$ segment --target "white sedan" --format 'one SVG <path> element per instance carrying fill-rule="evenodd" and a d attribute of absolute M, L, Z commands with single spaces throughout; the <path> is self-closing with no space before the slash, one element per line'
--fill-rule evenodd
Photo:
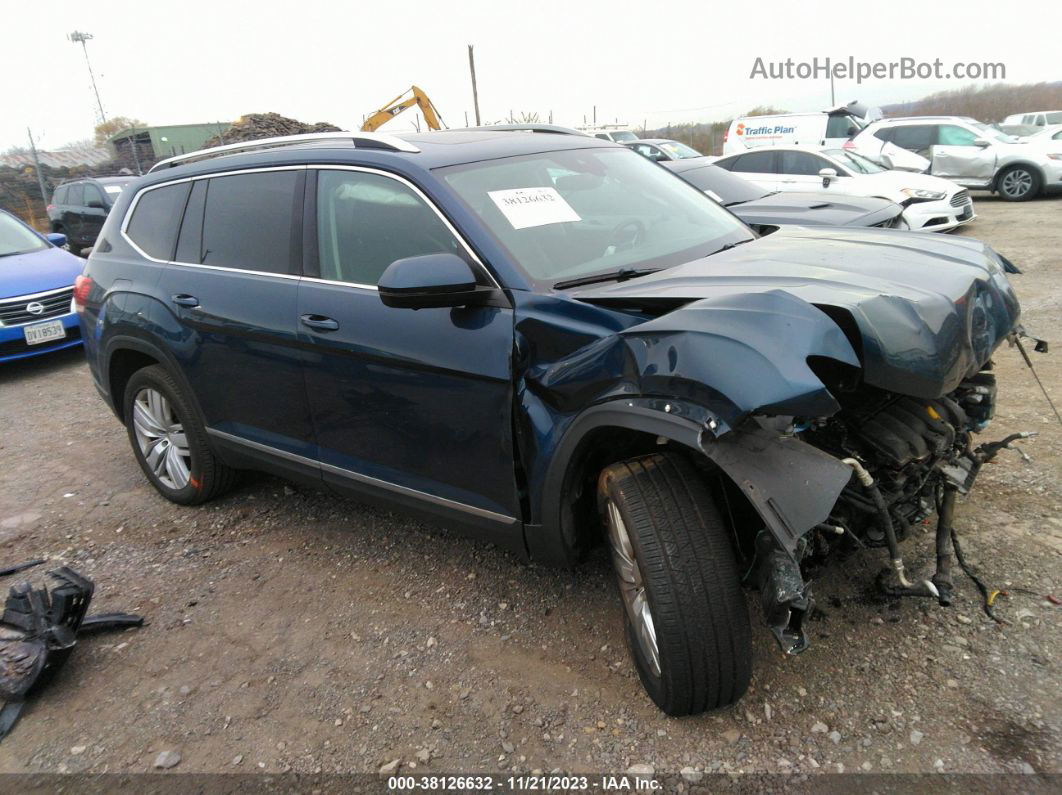
<path fill-rule="evenodd" d="M 767 190 L 782 191 L 814 191 L 888 199 L 904 207 L 902 218 L 910 230 L 946 231 L 970 222 L 976 217 L 968 191 L 945 179 L 924 174 L 886 169 L 861 155 L 841 149 L 820 149 L 804 146 L 772 146 L 721 158 L 714 164 L 738 174 Z"/>

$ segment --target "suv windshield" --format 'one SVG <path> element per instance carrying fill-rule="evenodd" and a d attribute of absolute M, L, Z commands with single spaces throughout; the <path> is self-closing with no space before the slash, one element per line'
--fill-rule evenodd
<path fill-rule="evenodd" d="M 745 226 L 699 191 L 633 151 L 601 148 L 556 151 L 448 167 L 439 170 L 446 182 L 483 222 L 533 280 L 547 283 L 622 269 L 666 268 L 714 253 L 723 247 L 755 238 Z"/>
<path fill-rule="evenodd" d="M 44 241 L 27 227 L 11 216 L 0 212 L 0 257 L 27 253 L 47 248 L 49 244 Z"/>
<path fill-rule="evenodd" d="M 1014 136 L 1010 135 L 981 122 L 972 122 L 968 124 L 981 132 L 985 138 L 995 140 L 1006 143 L 1015 143 L 1018 139 Z"/>
<path fill-rule="evenodd" d="M 823 153 L 847 168 L 858 174 L 869 174 L 878 173 L 888 170 L 865 157 L 856 153 L 845 150 L 837 149 L 831 150 L 825 150 Z"/>
<path fill-rule="evenodd" d="M 638 140 L 638 137 L 633 133 L 629 131 L 617 131 L 611 133 L 612 140 L 616 142 L 622 142 Z"/>

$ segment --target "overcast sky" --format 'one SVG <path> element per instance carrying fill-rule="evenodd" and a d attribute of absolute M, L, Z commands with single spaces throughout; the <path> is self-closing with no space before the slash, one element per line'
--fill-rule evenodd
<path fill-rule="evenodd" d="M 1062 16 L 1057 0 L 1027 0 L 1019 4 L 970 0 L 825 3 L 770 0 L 731 3 L 504 0 L 365 2 L 182 0 L 178 2 L 11 2 L 2 4 L 0 151 L 25 143 L 28 125 L 45 150 L 91 136 L 97 113 L 82 49 L 65 38 L 74 29 L 94 34 L 88 46 L 105 112 L 162 124 L 232 120 L 245 113 L 273 111 L 308 122 L 325 121 L 356 130 L 363 117 L 415 83 L 427 91 L 450 126 L 464 126 L 466 111 L 473 119 L 466 44 L 474 44 L 483 122 L 502 120 L 511 111 L 553 113 L 554 123 L 577 125 L 597 107 L 597 121 L 661 126 L 670 122 L 718 120 L 763 103 L 795 110 L 820 110 L 830 103 L 829 81 L 767 81 L 748 78 L 757 56 L 770 60 L 825 58 L 891 61 L 906 56 L 921 60 L 1004 62 L 1008 83 L 1062 79 L 1057 40 Z M 852 81 L 837 82 L 837 102 L 858 99 L 875 105 L 915 98 L 935 90 L 963 86 L 963 81 L 875 81 L 857 85 Z M 393 132 L 411 128 L 413 110 L 386 125 Z M 1007 21 L 1005 8 L 1013 8 L 1017 17 Z"/>

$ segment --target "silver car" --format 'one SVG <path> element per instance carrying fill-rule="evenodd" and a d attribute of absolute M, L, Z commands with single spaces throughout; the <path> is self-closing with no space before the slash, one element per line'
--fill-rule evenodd
<path fill-rule="evenodd" d="M 991 190 L 1007 201 L 1029 200 L 1053 188 L 1062 188 L 1062 145 L 1051 140 L 1018 139 L 971 118 L 950 116 L 889 118 L 874 122 L 853 139 L 851 147 L 861 154 L 880 161 L 884 150 L 890 144 L 926 158 L 930 173 L 969 188 Z"/>

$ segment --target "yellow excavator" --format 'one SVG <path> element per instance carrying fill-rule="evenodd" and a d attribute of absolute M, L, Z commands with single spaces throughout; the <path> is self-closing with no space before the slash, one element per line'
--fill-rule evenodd
<path fill-rule="evenodd" d="M 413 84 L 410 89 L 389 102 L 382 108 L 370 114 L 361 127 L 361 131 L 369 132 L 374 131 L 387 122 L 409 108 L 415 105 L 419 107 L 430 130 L 440 130 L 445 126 L 440 115 L 434 105 L 422 89 Z"/>

